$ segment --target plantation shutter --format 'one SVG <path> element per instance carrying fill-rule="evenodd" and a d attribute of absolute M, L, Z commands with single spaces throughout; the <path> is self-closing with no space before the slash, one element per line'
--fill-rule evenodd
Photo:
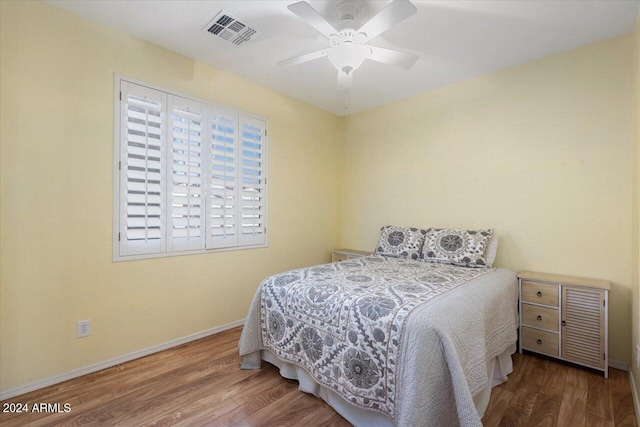
<path fill-rule="evenodd" d="M 119 78 L 116 84 L 116 119 L 114 173 L 114 261 L 192 253 L 203 253 L 208 250 L 266 246 L 266 148 L 267 140 L 266 121 L 204 100 L 182 96 L 157 89 L 143 83 L 135 83 Z"/>
<path fill-rule="evenodd" d="M 239 155 L 240 163 L 239 167 L 240 187 L 240 218 L 239 245 L 251 245 L 264 244 L 266 240 L 266 217 L 265 213 L 266 203 L 265 159 L 266 149 L 266 121 L 240 114 L 240 136 Z"/>
<path fill-rule="evenodd" d="M 239 211 L 237 191 L 238 190 L 238 113 L 220 108 L 211 107 L 209 121 L 211 140 L 210 144 L 211 152 L 209 163 L 209 175 L 210 181 L 209 196 L 209 212 L 208 216 L 210 220 L 207 245 L 208 248 L 221 248 L 238 246 L 238 223 Z"/>
<path fill-rule="evenodd" d="M 165 221 L 166 194 L 163 189 L 164 181 L 163 173 L 165 161 L 164 152 L 165 143 L 163 110 L 166 103 L 166 94 L 146 87 L 122 81 L 121 86 L 120 115 L 120 161 L 119 166 L 120 196 L 119 247 L 121 256 L 164 252 L 166 244 Z"/>
<path fill-rule="evenodd" d="M 168 251 L 179 251 L 205 249 L 205 237 L 203 216 L 204 210 L 203 176 L 204 164 L 202 131 L 204 114 L 201 103 L 173 95 L 169 95 L 168 99 L 170 140 L 168 154 L 169 163 L 168 174 L 168 192 L 170 199 L 168 206 L 169 235 L 168 242 Z"/>

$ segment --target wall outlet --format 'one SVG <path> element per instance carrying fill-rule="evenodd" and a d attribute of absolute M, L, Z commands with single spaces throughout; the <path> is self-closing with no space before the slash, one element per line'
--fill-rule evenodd
<path fill-rule="evenodd" d="M 640 345 L 639 343 L 636 347 L 636 367 L 639 368 L 640 368 Z"/>
<path fill-rule="evenodd" d="M 80 338 L 85 337 L 90 335 L 90 320 L 83 320 L 77 322 L 77 338 Z"/>

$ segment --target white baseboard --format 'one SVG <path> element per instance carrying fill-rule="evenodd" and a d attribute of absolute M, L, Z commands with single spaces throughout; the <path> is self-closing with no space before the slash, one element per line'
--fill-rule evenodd
<path fill-rule="evenodd" d="M 102 370 L 113 366 L 139 358 L 171 348 L 185 343 L 209 336 L 244 324 L 245 318 L 237 321 L 229 323 L 183 337 L 114 358 L 88 366 L 23 385 L 15 388 L 0 392 L 0 401 L 5 400 L 26 393 L 56 384 L 65 381 Z"/>
<path fill-rule="evenodd" d="M 608 366 L 613 368 L 625 371 L 629 371 L 629 366 L 626 364 L 622 362 L 610 359 L 608 362 Z"/>
<path fill-rule="evenodd" d="M 632 371 L 629 369 L 629 376 L 632 393 L 637 421 L 637 424 L 640 425 L 640 391 L 638 388 L 640 385 L 635 383 L 635 379 Z"/>

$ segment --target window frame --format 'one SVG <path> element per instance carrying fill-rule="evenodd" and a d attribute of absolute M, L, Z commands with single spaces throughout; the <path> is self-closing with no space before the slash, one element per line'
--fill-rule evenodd
<path fill-rule="evenodd" d="M 113 262 L 170 257 L 179 256 L 264 248 L 268 247 L 268 119 L 240 110 L 216 103 L 210 100 L 196 97 L 114 73 L 114 77 L 113 168 L 113 202 L 112 257 Z M 130 83 L 164 93 L 165 100 L 171 96 L 178 97 L 202 104 L 208 108 L 207 112 L 214 109 L 230 111 L 236 114 L 238 134 L 235 146 L 239 156 L 242 149 L 242 141 L 241 124 L 244 119 L 264 121 L 264 139 L 262 143 L 263 183 L 264 188 L 262 194 L 264 208 L 262 213 L 264 228 L 264 242 L 239 246 L 239 234 L 236 246 L 216 247 L 207 247 L 210 232 L 209 225 L 210 218 L 208 214 L 210 207 L 209 193 L 205 188 L 202 208 L 203 214 L 202 228 L 204 232 L 204 249 L 170 251 L 169 230 L 164 231 L 163 252 L 131 255 L 121 255 L 120 238 L 122 217 L 121 206 L 122 176 L 120 168 L 122 159 L 121 122 L 121 94 L 122 82 Z M 242 195 L 241 169 L 237 169 L 236 195 Z M 205 168 L 205 178 L 202 186 L 209 185 L 210 172 L 208 161 Z M 238 234 L 242 227 L 242 215 L 237 218 L 235 226 Z M 211 147 L 203 148 L 203 155 L 211 156 Z M 167 128 L 167 123 L 171 118 L 169 112 L 168 117 L 164 117 L 163 130 Z M 208 116 L 203 120 L 206 124 L 208 133 L 211 123 Z M 202 145 L 210 145 L 211 138 L 203 138 Z M 171 210 L 165 203 L 163 214 L 168 215 Z M 163 106 L 163 111 L 168 112 L 169 103 L 165 102 Z M 164 135 L 166 150 L 170 135 Z M 170 191 L 169 185 L 164 182 L 165 192 Z M 161 173 L 168 174 L 168 166 L 164 165 L 165 169 Z M 240 198 L 236 203 L 242 203 Z"/>

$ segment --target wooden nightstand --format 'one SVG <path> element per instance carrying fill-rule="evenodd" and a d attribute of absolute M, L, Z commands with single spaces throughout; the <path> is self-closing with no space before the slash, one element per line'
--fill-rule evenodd
<path fill-rule="evenodd" d="M 340 249 L 332 251 L 332 262 L 336 262 L 345 260 L 367 256 L 373 253 L 369 251 L 363 251 L 348 249 Z"/>
<path fill-rule="evenodd" d="M 519 336 L 520 354 L 524 349 L 603 371 L 606 379 L 608 375 L 608 293 L 611 285 L 608 281 L 552 274 L 528 272 L 522 272 L 518 274 L 519 284 L 519 303 L 520 323 Z"/>

